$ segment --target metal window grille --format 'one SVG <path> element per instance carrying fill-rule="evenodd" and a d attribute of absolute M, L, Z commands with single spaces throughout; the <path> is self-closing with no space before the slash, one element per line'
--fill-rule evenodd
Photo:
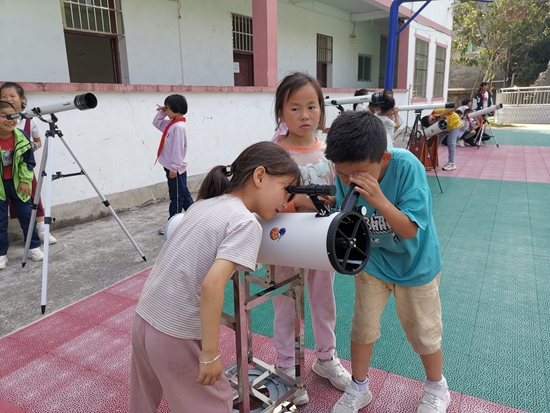
<path fill-rule="evenodd" d="M 436 46 L 435 72 L 434 77 L 434 90 L 433 97 L 443 97 L 444 85 L 445 70 L 446 50 L 444 47 Z"/>
<path fill-rule="evenodd" d="M 332 37 L 320 34 L 317 34 L 317 61 L 324 63 L 332 63 L 333 53 L 333 39 Z"/>
<path fill-rule="evenodd" d="M 114 35 L 123 35 L 124 31 L 121 8 L 121 0 L 62 0 L 65 29 L 87 32 Z"/>
<path fill-rule="evenodd" d="M 232 23 L 233 45 L 233 50 L 237 51 L 253 53 L 253 33 L 252 18 L 250 17 L 236 14 L 232 14 Z"/>
<path fill-rule="evenodd" d="M 358 81 L 362 81 L 369 82 L 371 81 L 371 76 L 372 58 L 370 55 L 359 54 L 358 65 Z"/>
<path fill-rule="evenodd" d="M 427 77 L 428 59 L 428 42 L 423 41 L 416 38 L 415 66 L 414 71 L 413 93 L 413 97 L 418 98 L 425 98 L 426 96 Z"/>

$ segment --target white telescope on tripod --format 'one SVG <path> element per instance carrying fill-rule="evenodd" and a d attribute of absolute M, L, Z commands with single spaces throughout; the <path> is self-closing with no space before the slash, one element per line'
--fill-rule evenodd
<path fill-rule="evenodd" d="M 353 198 L 349 194 L 358 195 L 351 187 L 350 192 L 343 203 L 342 209 L 346 208 L 351 210 L 325 214 L 317 213 L 283 213 L 268 221 L 257 216 L 258 221 L 262 227 L 262 239 L 258 255 L 257 262 L 263 264 L 332 271 L 348 275 L 354 275 L 360 272 L 366 265 L 370 254 L 370 236 L 368 230 L 368 225 L 361 214 L 355 211 L 357 196 Z M 165 241 L 183 218 L 183 212 L 173 216 L 167 223 L 165 229 Z M 311 199 L 320 193 L 319 188 L 332 188 L 335 194 L 335 187 L 327 185 L 310 185 L 308 189 Z M 299 188 L 293 193 L 307 193 L 302 191 L 307 186 L 298 186 L 292 188 Z"/>
<path fill-rule="evenodd" d="M 455 107 L 455 103 L 453 102 L 449 102 L 447 103 L 440 103 L 424 105 L 406 105 L 400 106 L 398 107 L 399 111 L 407 111 L 426 110 L 441 109 L 439 108 L 451 109 Z"/>
<path fill-rule="evenodd" d="M 348 104 L 353 104 L 366 103 L 370 102 L 378 104 L 384 103 L 385 99 L 385 95 L 381 92 L 380 92 L 369 95 L 355 96 L 351 97 L 337 98 L 332 99 L 328 97 L 325 100 L 325 106 L 336 106 Z"/>
<path fill-rule="evenodd" d="M 74 99 L 47 105 L 40 107 L 36 107 L 30 110 L 26 110 L 16 114 L 11 115 L 7 115 L 7 119 L 14 119 L 25 118 L 29 119 L 38 116 L 46 115 L 74 109 L 85 110 L 92 109 L 97 106 L 97 98 L 91 93 L 84 93 L 86 94 L 77 95 Z"/>
<path fill-rule="evenodd" d="M 502 108 L 503 107 L 502 103 L 500 103 L 489 107 L 485 108 L 468 114 L 467 116 L 470 118 L 473 118 L 485 115 L 493 112 Z"/>

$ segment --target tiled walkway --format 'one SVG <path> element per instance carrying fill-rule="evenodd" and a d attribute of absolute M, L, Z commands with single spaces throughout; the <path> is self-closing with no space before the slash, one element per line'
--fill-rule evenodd
<path fill-rule="evenodd" d="M 453 400 L 449 412 L 527 412 L 541 413 L 550 411 L 550 224 L 549 216 L 550 200 L 550 131 L 496 130 L 500 148 L 490 144 L 479 148 L 457 148 L 457 171 L 439 173 L 443 194 L 439 190 L 435 176 L 429 176 L 434 202 L 434 212 L 444 263 L 441 285 L 444 325 L 444 373 L 452 390 Z M 139 274 L 129 279 L 9 336 L 0 341 L 0 412 L 127 412 L 131 322 L 134 308 L 146 275 Z M 382 319 L 382 336 L 376 345 L 372 364 L 371 379 L 374 401 L 363 412 L 414 412 L 420 398 L 423 373 L 420 361 L 407 343 L 396 316 L 394 303 L 391 299 Z M 353 309 L 353 277 L 337 275 L 335 283 L 338 311 L 337 333 L 339 357 L 349 361 L 349 331 Z M 253 322 L 255 355 L 268 362 L 273 362 L 272 329 L 272 305 L 264 304 L 253 311 Z M 305 380 L 311 402 L 299 410 L 305 412 L 328 412 L 340 394 L 307 368 Z M 234 358 L 232 333 L 224 328 L 223 355 L 226 365 Z M 306 308 L 306 347 L 313 348 L 309 314 Z M 231 295 L 229 287 L 225 310 L 231 312 Z M 305 358 L 308 366 L 313 362 L 312 352 L 308 351 Z M 446 160 L 446 148 L 440 148 L 440 160 Z M 164 402 L 159 411 L 168 413 L 169 407 Z"/>

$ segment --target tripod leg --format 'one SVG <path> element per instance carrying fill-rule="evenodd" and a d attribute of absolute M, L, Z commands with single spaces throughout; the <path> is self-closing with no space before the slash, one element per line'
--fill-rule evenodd
<path fill-rule="evenodd" d="M 27 233 L 22 262 L 22 266 L 25 267 L 28 251 L 29 250 L 33 232 L 36 222 L 36 217 L 37 213 L 38 205 L 40 201 L 42 184 L 43 180 L 44 171 L 47 161 L 49 142 L 49 138 L 47 135 L 44 143 L 41 161 L 41 166 L 37 181 L 37 185 L 32 205 L 33 210 L 31 216 Z"/>
<path fill-rule="evenodd" d="M 41 174 L 40 178 L 46 177 L 46 187 L 44 201 L 44 209 L 45 213 L 44 226 L 44 254 L 42 278 L 42 287 L 41 306 L 42 314 L 44 314 L 46 309 L 48 285 L 49 246 L 49 238 L 51 219 L 51 204 L 52 168 L 52 161 L 51 161 L 53 150 L 53 144 L 52 142 L 44 148 L 44 153 L 48 153 L 45 162 L 42 166 L 46 172 Z M 38 187 L 37 185 L 37 190 L 41 189 L 42 181 Z"/>
<path fill-rule="evenodd" d="M 140 255 L 144 262 L 146 258 L 139 247 L 134 240 L 107 200 L 99 190 L 94 183 L 67 143 L 61 135 L 59 138 L 80 168 L 82 172 L 86 177 L 93 188 L 100 198 L 103 204 L 106 206 L 113 217 L 117 222 L 123 231 L 134 247 Z M 45 239 L 48 235 L 45 232 Z"/>
<path fill-rule="evenodd" d="M 438 144 L 434 143 L 431 148 L 427 140 L 426 143 L 428 151 L 428 152 L 430 156 L 433 168 L 441 193 L 443 193 L 442 187 L 437 173 L 437 167 L 435 163 L 435 156 L 432 147 L 435 148 L 435 151 L 438 151 Z M 437 137 L 437 143 L 439 143 L 439 137 Z"/>
<path fill-rule="evenodd" d="M 488 121 L 487 124 L 488 125 L 490 130 L 491 130 L 491 133 L 497 147 L 498 149 L 499 147 L 499 145 L 495 134 L 490 123 Z"/>

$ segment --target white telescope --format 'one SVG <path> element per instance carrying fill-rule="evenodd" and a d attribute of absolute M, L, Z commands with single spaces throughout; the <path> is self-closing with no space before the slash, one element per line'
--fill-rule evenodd
<path fill-rule="evenodd" d="M 470 118 L 473 118 L 485 115 L 486 114 L 493 112 L 502 108 L 503 107 L 502 103 L 500 103 L 486 108 L 468 114 L 467 116 Z"/>
<path fill-rule="evenodd" d="M 314 213 L 283 213 L 268 221 L 258 218 L 263 229 L 262 239 L 257 261 L 263 264 L 269 264 L 293 267 L 333 271 L 349 275 L 354 275 L 360 272 L 367 263 L 370 252 L 370 237 L 367 223 L 357 211 L 334 213 L 326 217 L 319 217 Z"/>
<path fill-rule="evenodd" d="M 262 238 L 257 260 L 258 263 L 338 272 L 342 274 L 354 275 L 360 272 L 366 265 L 370 254 L 370 237 L 367 223 L 359 212 L 356 212 L 356 206 L 359 195 L 352 184 L 342 203 L 341 212 L 332 213 L 318 198 L 318 196 L 334 196 L 337 188 L 333 185 L 310 185 L 289 186 L 286 189 L 289 194 L 303 194 L 308 195 L 319 213 L 281 213 L 269 221 L 255 216 L 262 227 Z M 172 232 L 179 224 L 185 214 L 181 213 L 173 216 L 165 225 L 165 240 L 167 240 Z"/>
<path fill-rule="evenodd" d="M 449 102 L 447 103 L 440 103 L 424 105 L 408 105 L 400 106 L 398 107 L 399 111 L 407 111 L 426 110 L 441 109 L 439 108 L 451 109 L 455 107 L 455 103 L 453 102 Z"/>
<path fill-rule="evenodd" d="M 442 119 L 426 128 L 425 126 L 424 130 L 425 138 L 429 138 L 442 132 L 446 131 L 447 127 L 448 127 L 447 123 L 445 119 Z"/>
<path fill-rule="evenodd" d="M 355 96 L 351 97 L 337 98 L 332 99 L 328 97 L 325 100 L 325 106 L 336 106 L 348 104 L 355 104 L 367 102 L 371 102 L 377 104 L 384 103 L 385 99 L 385 95 L 381 92 L 371 94 L 369 95 Z"/>
<path fill-rule="evenodd" d="M 96 108 L 97 104 L 97 98 L 91 93 L 86 93 L 84 94 L 78 95 L 72 100 L 47 105 L 40 107 L 36 107 L 31 110 L 26 110 L 19 113 L 7 116 L 8 119 L 25 118 L 29 119 L 41 115 L 46 115 L 74 109 L 84 110 Z"/>
<path fill-rule="evenodd" d="M 257 216 L 258 220 L 262 227 L 262 238 L 257 263 L 340 272 L 341 274 L 354 275 L 358 273 L 366 266 L 370 253 L 370 237 L 367 223 L 359 213 L 354 211 L 332 213 L 326 217 L 315 213 L 283 213 L 270 220 L 264 220 Z M 184 213 L 180 213 L 173 216 L 166 224 L 164 237 L 166 241 L 183 218 Z"/>

